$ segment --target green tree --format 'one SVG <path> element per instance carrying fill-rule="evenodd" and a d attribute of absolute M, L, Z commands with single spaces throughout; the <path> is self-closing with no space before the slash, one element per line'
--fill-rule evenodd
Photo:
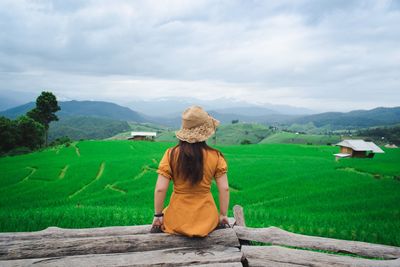
<path fill-rule="evenodd" d="M 7 152 L 12 149 L 16 146 L 19 138 L 18 137 L 17 125 L 16 125 L 15 121 L 13 121 L 5 117 L 1 116 L 0 119 L 0 152 Z"/>
<path fill-rule="evenodd" d="M 57 100 L 54 94 L 50 92 L 43 91 L 40 96 L 36 100 L 36 107 L 27 113 L 27 116 L 42 124 L 44 126 L 45 144 L 47 147 L 48 143 L 48 134 L 49 126 L 50 122 L 59 120 L 55 113 L 60 110 Z"/>
<path fill-rule="evenodd" d="M 18 141 L 18 146 L 22 146 L 30 148 L 32 150 L 38 148 L 42 145 L 43 141 L 43 135 L 45 131 L 45 127 L 40 123 L 27 116 L 22 116 L 18 118 L 17 122 L 18 132 L 19 132 L 18 136 L 19 140 Z"/>

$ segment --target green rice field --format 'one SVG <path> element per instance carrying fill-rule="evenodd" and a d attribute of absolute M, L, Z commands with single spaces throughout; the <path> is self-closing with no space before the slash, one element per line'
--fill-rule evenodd
<path fill-rule="evenodd" d="M 258 144 L 219 147 L 226 157 L 229 167 L 228 176 L 231 188 L 231 207 L 237 203 L 244 207 L 246 224 L 251 227 L 261 227 L 276 226 L 296 233 L 400 246 L 400 149 L 386 149 L 384 154 L 378 154 L 372 159 L 342 159 L 337 162 L 332 154 L 338 151 L 338 147 L 291 144 Z M 166 148 L 175 144 L 166 142 L 98 141 L 82 141 L 67 147 L 62 146 L 20 156 L 0 158 L 0 232 L 41 230 L 49 226 L 68 228 L 77 228 L 147 224 L 151 223 L 153 214 L 153 193 L 158 163 Z M 217 197 L 217 190 L 213 184 L 212 193 Z"/>

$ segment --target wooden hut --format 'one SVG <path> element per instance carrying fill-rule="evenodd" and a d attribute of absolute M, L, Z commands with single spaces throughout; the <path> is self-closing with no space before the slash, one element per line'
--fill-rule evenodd
<path fill-rule="evenodd" d="M 127 139 L 130 140 L 149 140 L 153 141 L 155 138 L 157 133 L 155 132 L 131 132 L 131 137 Z"/>
<path fill-rule="evenodd" d="M 335 145 L 340 147 L 340 153 L 334 154 L 337 158 L 350 157 L 367 158 L 371 158 L 373 157 L 375 153 L 385 153 L 382 149 L 372 142 L 367 142 L 363 140 L 344 140 Z"/>

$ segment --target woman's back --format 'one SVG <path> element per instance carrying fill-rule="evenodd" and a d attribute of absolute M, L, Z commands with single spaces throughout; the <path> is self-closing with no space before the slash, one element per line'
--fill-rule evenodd
<path fill-rule="evenodd" d="M 227 166 L 222 154 L 215 150 L 207 149 L 203 149 L 203 178 L 197 184 L 193 185 L 190 180 L 184 179 L 184 177 L 173 174 L 177 172 L 178 167 L 176 163 L 179 151 L 179 147 L 174 151 L 173 160 L 171 160 L 171 156 L 172 148 L 167 149 L 159 165 L 158 173 L 172 180 L 174 185 L 174 189 L 170 201 L 169 206 L 163 210 L 164 216 L 164 232 L 175 234 L 182 234 L 188 236 L 205 236 L 217 227 L 219 222 L 219 214 L 210 190 L 213 177 L 216 177 L 216 179 L 227 172 Z"/>
<path fill-rule="evenodd" d="M 159 175 L 157 180 L 154 197 L 155 209 L 155 216 L 153 223 L 153 230 L 161 228 L 164 232 L 189 236 L 198 236 L 203 237 L 207 235 L 217 227 L 219 223 L 228 223 L 226 215 L 229 203 L 229 187 L 226 174 L 227 165 L 223 156 L 219 151 L 208 146 L 205 141 L 213 134 L 219 123 L 200 107 L 194 105 L 183 112 L 182 117 L 182 128 L 176 132 L 176 136 L 179 140 L 179 145 L 166 150 L 157 170 Z M 215 176 L 219 194 L 220 213 L 219 213 L 210 190 L 212 181 Z M 163 209 L 165 196 L 171 180 L 175 186 L 168 206 Z"/>
<path fill-rule="evenodd" d="M 190 180 L 186 180 L 180 175 L 172 175 L 178 173 L 177 159 L 180 152 L 178 147 L 174 150 L 174 154 L 172 155 L 172 148 L 167 149 L 160 163 L 159 168 L 157 172 L 162 175 L 168 178 L 173 180 L 175 193 L 188 193 L 192 194 L 203 193 L 209 193 L 213 177 L 217 177 L 216 178 L 227 172 L 227 167 L 226 162 L 222 155 L 219 151 L 212 149 L 203 149 L 203 177 L 198 184 L 192 185 Z M 170 157 L 173 156 L 173 161 Z"/>

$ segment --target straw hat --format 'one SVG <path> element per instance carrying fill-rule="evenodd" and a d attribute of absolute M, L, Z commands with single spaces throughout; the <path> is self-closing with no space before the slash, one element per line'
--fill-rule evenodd
<path fill-rule="evenodd" d="M 207 140 L 215 131 L 220 122 L 209 115 L 204 109 L 199 106 L 191 106 L 184 111 L 182 115 L 182 125 L 180 130 L 175 133 L 177 138 L 181 140 L 186 142 L 191 143 L 201 142 Z"/>

